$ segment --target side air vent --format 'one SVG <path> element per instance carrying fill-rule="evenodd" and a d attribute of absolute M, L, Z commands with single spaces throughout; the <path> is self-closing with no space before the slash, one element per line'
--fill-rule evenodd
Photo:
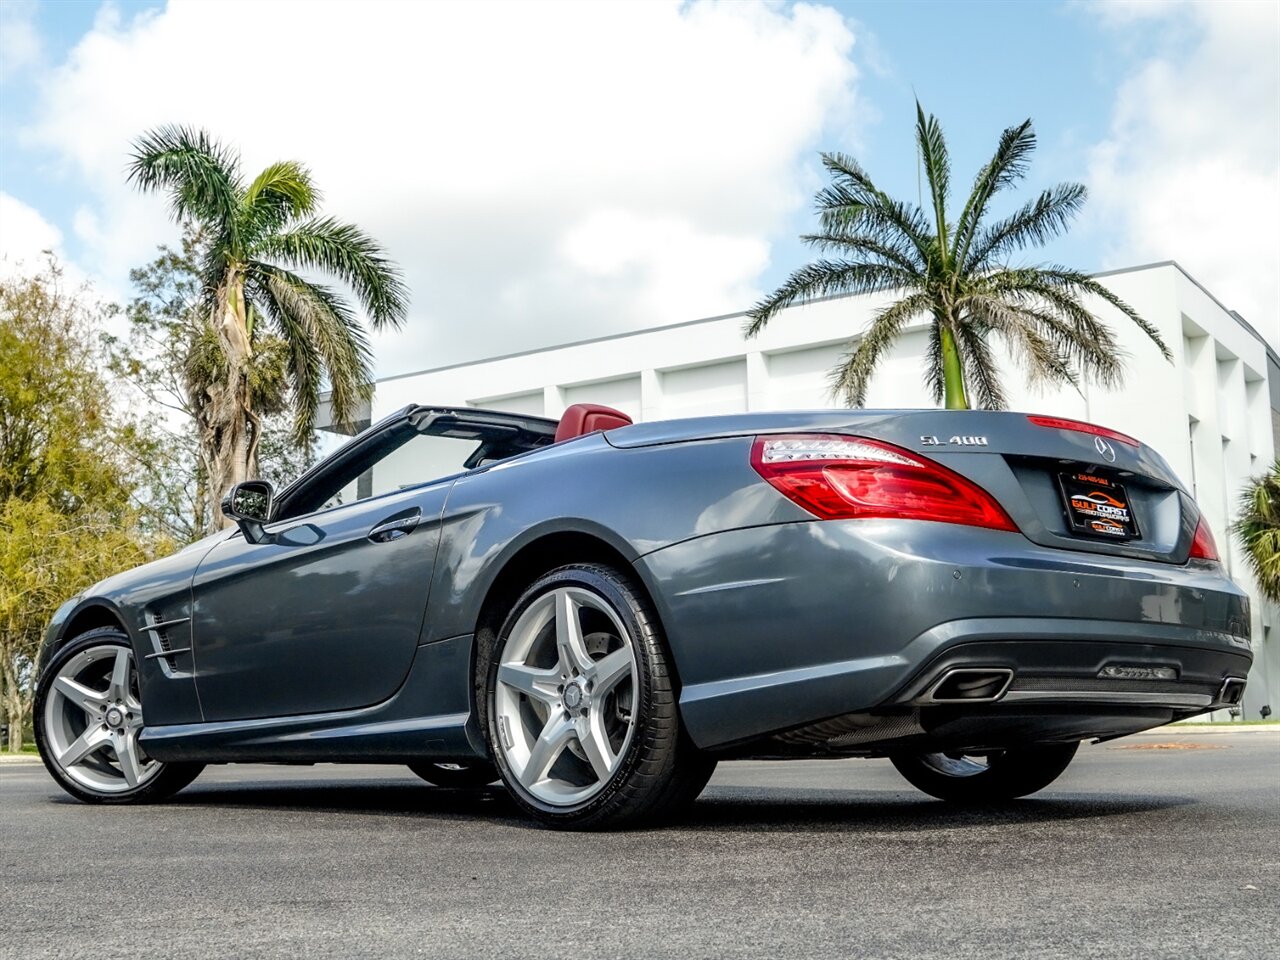
<path fill-rule="evenodd" d="M 176 649 L 172 646 L 169 628 L 189 623 L 190 617 L 163 618 L 159 611 L 152 610 L 143 624 L 143 630 L 152 636 L 156 651 L 143 657 L 147 660 L 160 659 L 172 668 L 175 659 L 179 654 L 190 653 L 190 646 L 184 646 Z"/>

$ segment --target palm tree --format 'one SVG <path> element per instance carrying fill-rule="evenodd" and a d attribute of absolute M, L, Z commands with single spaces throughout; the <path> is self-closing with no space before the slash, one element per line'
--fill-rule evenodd
<path fill-rule="evenodd" d="M 945 399 L 948 409 L 969 409 L 973 396 L 983 408 L 1000 409 L 1007 405 L 992 349 L 992 339 L 1002 340 L 1033 380 L 1079 385 L 1082 377 L 1109 387 L 1121 383 L 1122 357 L 1112 332 L 1087 309 L 1083 298 L 1091 295 L 1116 307 L 1152 339 L 1167 359 L 1172 357 L 1155 328 L 1116 295 L 1084 273 L 1058 265 L 1010 266 L 1006 259 L 1016 251 L 1041 245 L 1062 233 L 1087 199 L 1084 185 L 1058 184 L 1003 218 L 987 223 L 992 199 L 1024 177 L 1036 142 L 1030 119 L 1003 132 L 993 158 L 981 168 L 958 216 L 949 215 L 950 162 L 940 123 L 917 105 L 917 142 L 929 192 L 927 209 L 888 197 L 854 159 L 842 154 L 821 154 L 832 182 L 815 196 L 822 231 L 801 238 L 816 249 L 836 254 L 798 269 L 777 290 L 750 310 L 746 333 L 753 337 L 784 307 L 835 294 L 900 293 L 900 297 L 880 311 L 832 374 L 832 390 L 852 406 L 862 406 L 876 365 L 910 322 L 922 316 L 931 318 L 931 343 L 925 374 L 935 402 Z"/>
<path fill-rule="evenodd" d="M 1274 602 L 1280 603 L 1280 459 L 1277 459 L 1270 472 L 1252 480 L 1242 493 L 1239 502 L 1239 517 L 1232 530 L 1245 551 L 1245 555 L 1263 595 Z"/>
<path fill-rule="evenodd" d="M 329 287 L 303 278 L 297 270 L 329 273 L 350 288 L 367 313 L 373 329 L 398 328 L 405 319 L 408 295 L 398 272 L 377 243 L 357 227 L 317 214 L 320 196 L 306 167 L 295 161 L 274 162 L 247 184 L 241 176 L 238 156 L 202 131 L 169 125 L 147 133 L 135 142 L 128 179 L 143 191 L 167 190 L 174 219 L 197 225 L 207 240 L 200 257 L 201 308 L 209 325 L 194 345 L 188 371 L 212 500 L 214 529 L 227 524 L 217 505 L 229 487 L 255 474 L 261 423 L 254 401 L 277 391 L 263 377 L 283 376 L 292 402 L 294 442 L 304 445 L 312 428 L 323 384 L 327 380 L 335 422 L 349 425 L 372 392 L 371 352 L 364 328 L 345 299 Z M 276 362 L 256 362 L 255 345 L 271 346 Z"/>

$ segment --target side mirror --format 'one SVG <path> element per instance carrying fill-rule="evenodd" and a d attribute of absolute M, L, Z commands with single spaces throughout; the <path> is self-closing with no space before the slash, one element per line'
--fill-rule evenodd
<path fill-rule="evenodd" d="M 256 544 L 266 542 L 271 538 L 262 525 L 269 519 L 273 500 L 274 491 L 271 483 L 263 480 L 244 481 L 234 486 L 221 503 L 221 510 L 224 515 L 236 521 L 247 542 Z"/>

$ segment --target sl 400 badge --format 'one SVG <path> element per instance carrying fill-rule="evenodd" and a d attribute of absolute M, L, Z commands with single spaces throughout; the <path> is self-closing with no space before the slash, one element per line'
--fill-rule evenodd
<path fill-rule="evenodd" d="M 920 437 L 921 444 L 926 446 L 945 445 L 976 446 L 988 446 L 988 438 L 984 436 L 953 436 L 947 439 L 942 439 L 937 436 L 927 435 Z"/>

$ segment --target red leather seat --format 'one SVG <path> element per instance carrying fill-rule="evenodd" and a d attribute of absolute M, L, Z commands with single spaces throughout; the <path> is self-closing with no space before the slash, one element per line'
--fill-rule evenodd
<path fill-rule="evenodd" d="M 632 419 L 620 411 L 601 405 L 582 403 L 568 406 L 558 424 L 554 439 L 555 443 L 594 432 L 613 429 L 632 424 Z"/>

